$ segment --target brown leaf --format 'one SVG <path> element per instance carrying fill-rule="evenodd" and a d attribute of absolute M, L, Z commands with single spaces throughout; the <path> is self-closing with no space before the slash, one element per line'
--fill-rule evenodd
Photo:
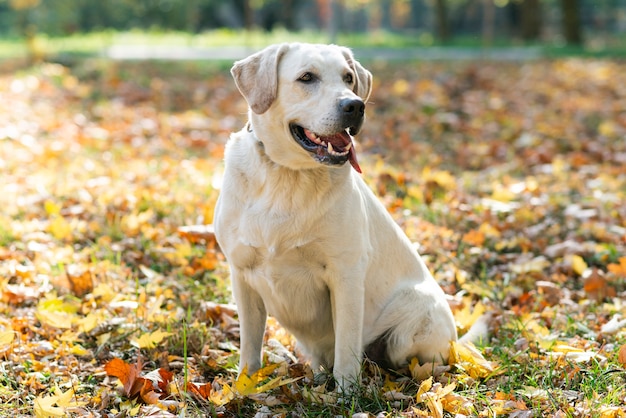
<path fill-rule="evenodd" d="M 610 285 L 604 276 L 599 273 L 597 269 L 593 269 L 592 274 L 585 280 L 584 285 L 584 289 L 590 299 L 597 301 L 601 301 L 608 297 L 613 297 L 616 295 L 616 291 L 614 287 Z"/>
<path fill-rule="evenodd" d="M 87 269 L 80 271 L 77 267 L 73 268 L 73 266 L 68 266 L 66 269 L 66 275 L 69 282 L 71 292 L 77 297 L 81 297 L 87 294 L 92 292 L 94 287 L 92 278 L 91 271 Z"/>

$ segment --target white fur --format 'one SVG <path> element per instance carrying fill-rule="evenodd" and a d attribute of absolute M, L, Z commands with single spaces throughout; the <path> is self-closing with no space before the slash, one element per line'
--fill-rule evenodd
<path fill-rule="evenodd" d="M 261 351 L 267 313 L 272 315 L 293 334 L 314 365 L 332 368 L 335 377 L 344 388 L 357 381 L 365 347 L 386 333 L 388 337 L 388 357 L 393 365 L 400 365 L 416 355 L 423 362 L 446 361 L 450 342 L 457 339 L 455 323 L 444 294 L 407 238 L 357 172 L 347 163 L 341 166 L 323 166 L 297 144 L 289 131 L 289 123 L 294 121 L 320 134 L 336 132 L 338 99 L 361 97 L 365 102 L 371 90 L 371 74 L 353 59 L 349 50 L 337 46 L 298 44 L 274 45 L 237 63 L 231 73 L 250 107 L 248 127 L 232 135 L 226 149 L 224 182 L 215 213 L 215 229 L 219 244 L 229 261 L 234 294 L 241 322 L 241 351 L 240 370 L 255 371 L 261 366 Z M 303 72 L 312 72 L 321 78 L 314 86 L 296 81 Z M 353 74 L 354 83 L 347 83 L 345 73 Z"/>

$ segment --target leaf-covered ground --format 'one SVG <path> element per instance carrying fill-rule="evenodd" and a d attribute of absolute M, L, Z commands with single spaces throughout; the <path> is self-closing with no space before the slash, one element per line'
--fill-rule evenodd
<path fill-rule="evenodd" d="M 238 322 L 230 300 L 227 266 L 208 229 L 197 225 L 210 224 L 221 179 L 223 147 L 229 133 L 245 124 L 245 107 L 225 68 L 195 63 L 119 63 L 86 61 L 69 68 L 49 63 L 0 77 L 0 416 L 246 416 L 267 417 L 339 416 L 626 417 L 625 350 L 626 232 L 626 64 L 609 61 L 561 60 L 520 63 L 422 63 L 407 65 L 368 64 L 376 80 L 358 150 L 365 178 L 420 250 L 441 286 L 448 292 L 461 334 L 484 310 L 495 314 L 491 337 L 475 350 L 455 346 L 453 365 L 437 369 L 431 380 L 414 361 L 406 370 L 390 372 L 366 363 L 359 395 L 342 400 L 296 356 L 293 340 L 275 322 L 268 323 L 265 370 L 236 380 Z"/>

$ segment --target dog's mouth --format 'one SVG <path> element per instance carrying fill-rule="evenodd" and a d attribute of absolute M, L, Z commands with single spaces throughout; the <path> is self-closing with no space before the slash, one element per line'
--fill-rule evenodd
<path fill-rule="evenodd" d="M 296 124 L 291 124 L 290 128 L 292 135 L 298 144 L 318 161 L 323 164 L 330 165 L 343 165 L 347 160 L 357 172 L 362 173 L 357 160 L 351 133 L 357 128 L 349 128 L 331 135 L 320 135 L 313 132 L 308 129 Z"/>

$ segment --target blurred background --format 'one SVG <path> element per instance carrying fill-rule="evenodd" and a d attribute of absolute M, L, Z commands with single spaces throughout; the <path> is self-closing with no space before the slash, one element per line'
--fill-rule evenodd
<path fill-rule="evenodd" d="M 60 53 L 91 54 L 113 46 L 134 44 L 183 45 L 196 47 L 239 46 L 259 47 L 269 43 L 297 38 L 306 41 L 339 42 L 351 46 L 424 47 L 441 46 L 471 48 L 528 46 L 539 47 L 547 54 L 558 53 L 624 54 L 626 50 L 626 0 L 139 0 L 117 0 L 101 1 L 79 0 L 0 0 L 0 57 L 29 54 L 33 59 L 45 54 Z"/>

